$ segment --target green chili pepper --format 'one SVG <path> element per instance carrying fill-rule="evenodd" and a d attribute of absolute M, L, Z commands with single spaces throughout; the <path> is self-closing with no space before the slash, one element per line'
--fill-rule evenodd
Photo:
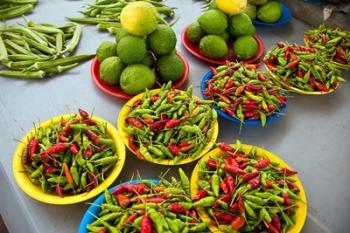
<path fill-rule="evenodd" d="M 185 172 L 184 172 L 182 168 L 179 168 L 178 170 L 180 177 L 181 181 L 181 185 L 183 189 L 187 192 L 190 190 L 190 182 L 188 177 Z"/>
<path fill-rule="evenodd" d="M 208 207 L 212 206 L 215 201 L 215 197 L 214 197 L 208 196 L 210 197 L 205 197 L 193 203 L 193 206 L 196 207 Z"/>
<path fill-rule="evenodd" d="M 213 191 L 214 195 L 214 196 L 218 197 L 219 195 L 220 188 L 219 184 L 220 184 L 219 176 L 217 174 L 213 174 L 211 177 L 211 187 Z"/>
<path fill-rule="evenodd" d="M 247 201 L 244 201 L 244 205 L 246 213 L 250 216 L 254 218 L 256 218 L 256 216 L 255 212 L 252 208 L 248 203 Z"/>

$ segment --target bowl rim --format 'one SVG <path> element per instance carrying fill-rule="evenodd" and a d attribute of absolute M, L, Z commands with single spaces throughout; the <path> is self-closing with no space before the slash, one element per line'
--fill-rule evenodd
<path fill-rule="evenodd" d="M 300 198 L 302 199 L 297 202 L 301 204 L 296 211 L 296 215 L 297 223 L 294 227 L 289 230 L 288 233 L 300 233 L 305 223 L 307 215 L 307 200 L 304 188 L 299 177 L 295 174 L 296 183 L 300 189 Z M 191 195 L 194 196 L 198 192 L 199 168 L 199 164 L 202 160 L 207 161 L 211 157 L 220 157 L 223 153 L 218 147 L 211 150 L 206 155 L 201 158 L 194 168 L 191 177 Z M 280 164 L 280 166 L 286 167 L 286 168 L 290 169 L 292 168 L 279 157 L 271 152 L 264 149 L 260 147 L 254 146 L 257 150 L 257 155 L 266 156 L 271 160 Z M 197 208 L 200 216 L 204 222 L 210 223 L 210 216 L 206 213 L 205 209 L 200 207 L 201 208 Z M 246 144 L 242 144 L 241 150 L 245 152 L 249 152 L 253 145 Z M 209 224 L 209 228 L 212 232 L 217 233 L 221 233 L 216 226 Z M 235 146 L 235 144 L 231 144 L 231 146 Z"/>
<path fill-rule="evenodd" d="M 118 161 L 112 169 L 108 177 L 100 185 L 88 192 L 81 193 L 76 195 L 68 195 L 62 198 L 56 195 L 42 192 L 41 188 L 30 181 L 28 176 L 23 167 L 21 161 L 21 155 L 30 138 L 32 138 L 34 134 L 36 129 L 40 127 L 47 127 L 53 123 L 57 123 L 63 118 L 65 119 L 71 116 L 77 114 L 62 114 L 64 115 L 59 115 L 44 121 L 30 130 L 22 139 L 18 145 L 13 155 L 12 166 L 12 172 L 16 182 L 22 191 L 32 198 L 38 201 L 49 204 L 58 205 L 65 205 L 78 203 L 93 198 L 104 190 L 114 182 L 122 171 L 125 161 L 125 157 L 126 153 L 125 148 L 116 129 L 112 124 L 105 120 L 97 116 L 91 116 L 91 119 L 95 120 L 99 122 L 104 122 L 107 126 L 107 131 L 112 138 L 115 142 L 116 150 L 118 157 Z"/>
<path fill-rule="evenodd" d="M 168 159 L 161 159 L 143 160 L 145 161 L 161 165 L 181 165 L 185 164 L 190 163 L 200 158 L 205 154 L 212 148 L 216 141 L 218 134 L 219 129 L 218 122 L 217 120 L 214 125 L 213 130 L 212 137 L 210 138 L 208 143 L 203 148 L 200 153 L 199 153 L 194 157 L 187 158 L 181 160 L 174 164 L 174 160 Z M 140 99 L 144 96 L 145 92 L 144 92 L 135 96 L 126 103 L 124 105 L 120 111 L 119 114 L 117 121 L 118 127 L 119 133 L 120 131 L 121 138 L 127 148 L 135 155 L 134 151 L 129 147 L 128 141 L 128 137 L 129 135 L 122 129 L 125 125 L 125 121 L 126 117 L 130 111 L 132 105 L 136 100 Z M 161 89 L 154 89 L 149 91 L 151 92 L 149 93 L 155 94 L 159 93 Z"/>
<path fill-rule="evenodd" d="M 114 90 L 115 87 L 111 86 L 109 86 L 100 79 L 99 71 L 100 63 L 97 58 L 98 57 L 96 57 L 92 59 L 90 69 L 90 73 L 94 83 L 99 89 L 108 94 L 121 99 L 128 100 L 135 96 L 133 96 L 126 93 L 118 86 L 119 90 Z M 189 75 L 189 64 L 188 60 L 184 55 L 183 53 L 177 50 L 176 53 L 180 58 L 182 61 L 184 65 L 184 71 L 181 78 L 175 82 L 173 83 L 174 87 L 179 88 L 183 86 L 188 81 Z M 153 68 L 152 71 L 154 70 Z M 157 85 L 156 83 L 155 86 Z"/>
<path fill-rule="evenodd" d="M 206 57 L 203 55 L 193 50 L 191 47 L 194 46 L 198 47 L 198 46 L 190 42 L 187 37 L 186 33 L 190 25 L 188 25 L 182 30 L 181 35 L 181 40 L 183 45 L 189 53 L 190 53 L 197 58 L 203 61 L 205 61 L 211 64 L 222 65 L 226 64 L 227 61 L 234 61 L 231 59 L 236 58 L 232 55 L 231 50 L 232 50 L 227 41 L 226 44 L 228 44 L 229 52 L 226 56 L 230 56 L 229 60 L 215 59 Z M 241 62 L 249 64 L 255 63 L 261 59 L 264 53 L 265 49 L 264 43 L 262 38 L 257 34 L 255 33 L 253 37 L 255 37 L 254 38 L 258 44 L 258 50 L 256 54 L 253 58 L 246 60 L 240 60 Z"/>
<path fill-rule="evenodd" d="M 105 203 L 105 197 L 104 193 L 101 193 L 90 205 L 88 209 L 85 212 L 80 222 L 78 229 L 78 233 L 88 233 L 86 226 L 96 219 L 89 213 L 96 215 L 101 211 L 101 209 L 98 205 Z M 149 181 L 156 185 L 159 185 L 159 180 L 155 179 L 134 179 L 129 181 L 121 183 L 112 187 L 108 188 L 108 191 L 111 192 L 118 187 L 123 185 L 126 184 L 136 184 L 141 182 L 142 181 Z"/>
<path fill-rule="evenodd" d="M 214 74 L 211 69 L 203 76 L 200 87 L 201 90 L 201 94 L 204 99 L 208 99 L 208 98 L 204 93 L 207 86 L 205 82 L 214 76 Z M 266 124 L 270 124 L 282 117 L 286 112 L 287 108 L 287 105 L 283 106 L 282 105 L 280 112 L 273 114 L 274 115 L 267 116 L 266 123 Z M 226 113 L 216 106 L 212 107 L 217 111 L 220 116 L 235 123 L 242 123 L 237 119 L 235 118 L 230 116 Z M 255 120 L 249 119 L 245 120 L 242 124 L 244 125 L 255 126 L 261 126 L 261 121 L 259 120 Z"/>
<path fill-rule="evenodd" d="M 274 27 L 281 26 L 290 22 L 292 18 L 292 14 L 289 8 L 286 4 L 282 2 L 281 4 L 282 6 L 282 14 L 279 20 L 273 23 L 266 23 L 256 19 L 252 21 L 255 26 L 259 26 Z"/>

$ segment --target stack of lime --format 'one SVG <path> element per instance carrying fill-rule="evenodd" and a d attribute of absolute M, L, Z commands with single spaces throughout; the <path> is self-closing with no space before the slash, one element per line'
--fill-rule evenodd
<path fill-rule="evenodd" d="M 182 77 L 184 70 L 184 63 L 176 53 L 175 49 L 177 40 L 176 35 L 172 28 L 163 24 L 158 24 L 159 16 L 155 7 L 150 3 L 141 1 L 137 1 L 129 4 L 122 10 L 120 18 L 122 27 L 116 34 L 116 42 L 106 41 L 101 44 L 98 48 L 96 54 L 100 64 L 100 79 L 110 85 L 119 85 L 124 92 L 130 95 L 135 95 L 142 92 L 146 89 L 150 89 L 154 86 L 156 79 L 155 74 L 152 69 L 154 68 L 162 81 L 175 81 Z"/>
<path fill-rule="evenodd" d="M 245 13 L 249 15 L 250 16 L 252 20 L 258 19 L 259 20 L 266 23 L 273 23 L 278 21 L 282 15 L 282 6 L 279 0 L 248 0 L 248 4 Z"/>
<path fill-rule="evenodd" d="M 233 46 L 233 53 L 235 57 L 241 60 L 246 60 L 250 59 L 256 55 L 258 49 L 258 45 L 254 37 L 255 32 L 255 28 L 250 17 L 246 13 L 242 13 L 246 10 L 247 0 L 216 0 L 215 4 L 211 4 L 209 10 L 201 15 L 196 22 L 192 23 L 187 30 L 187 36 L 190 42 L 195 44 L 199 44 L 200 52 L 204 56 L 209 58 L 218 59 L 226 56 L 228 52 L 228 44 L 230 38 L 234 39 Z"/>

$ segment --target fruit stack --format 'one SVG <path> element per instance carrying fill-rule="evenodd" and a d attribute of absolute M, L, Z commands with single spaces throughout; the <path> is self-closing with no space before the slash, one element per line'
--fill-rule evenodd
<path fill-rule="evenodd" d="M 214 59 L 219 59 L 224 57 L 228 54 L 231 41 L 234 40 L 233 45 L 233 55 L 240 60 L 248 60 L 254 57 L 258 50 L 258 44 L 254 37 L 255 32 L 255 28 L 250 17 L 245 13 L 243 13 L 246 9 L 247 2 L 239 0 L 225 1 L 221 0 L 217 0 L 210 5 L 209 10 L 201 15 L 198 20 L 190 25 L 186 31 L 187 37 L 191 43 L 199 45 L 200 53 L 206 57 Z"/>
<path fill-rule="evenodd" d="M 128 4 L 121 12 L 121 26 L 116 35 L 116 42 L 108 41 L 103 42 L 98 48 L 96 54 L 97 58 L 100 63 L 100 79 L 107 84 L 112 86 L 119 85 L 124 92 L 130 95 L 135 95 L 153 87 L 156 81 L 156 76 L 152 69 L 155 68 L 158 77 L 164 82 L 171 81 L 175 81 L 182 77 L 184 70 L 184 64 L 182 60 L 176 53 L 175 49 L 177 40 L 176 35 L 172 28 L 165 24 L 158 24 L 160 19 L 155 7 L 149 3 L 140 1 Z"/>
<path fill-rule="evenodd" d="M 249 15 L 253 21 L 254 20 L 256 19 L 266 23 L 274 23 L 278 21 L 281 18 L 282 14 L 282 6 L 279 0 L 248 0 L 247 9 L 246 7 L 245 13 Z"/>

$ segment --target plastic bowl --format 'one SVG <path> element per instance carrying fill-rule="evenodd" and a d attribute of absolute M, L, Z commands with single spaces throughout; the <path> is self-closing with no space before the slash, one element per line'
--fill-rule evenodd
<path fill-rule="evenodd" d="M 294 227 L 290 229 L 287 233 L 300 233 L 302 229 L 306 219 L 307 213 L 307 202 L 305 192 L 301 182 L 299 178 L 295 176 L 296 180 L 296 184 L 300 189 L 300 195 L 301 199 L 297 203 L 299 206 L 296 211 L 296 217 L 295 221 L 296 223 Z M 272 161 L 280 164 L 280 166 L 285 167 L 291 169 L 284 161 L 277 156 L 270 152 L 266 150 L 256 146 L 257 150 L 257 155 L 266 156 Z M 194 195 L 198 192 L 199 170 L 199 161 L 193 171 L 191 178 L 191 194 Z M 218 157 L 222 154 L 224 154 L 219 148 L 215 148 L 205 155 L 201 160 L 207 161 L 211 157 Z M 200 216 L 204 222 L 210 223 L 210 217 L 207 213 L 204 208 L 198 208 L 198 213 L 199 211 Z M 252 145 L 242 145 L 241 150 L 248 153 L 252 147 Z M 218 233 L 220 232 L 217 227 L 213 225 L 209 225 L 210 232 Z"/>
<path fill-rule="evenodd" d="M 278 82 L 284 87 L 292 92 L 300 94 L 309 95 L 324 95 L 329 94 L 333 92 L 339 87 L 339 82 L 337 86 L 337 87 L 333 89 L 329 89 L 329 91 L 328 92 L 318 91 L 308 91 L 302 90 L 293 86 L 289 83 L 285 81 L 283 81 L 274 73 L 270 70 L 268 66 L 264 63 L 265 67 L 274 79 Z M 264 60 L 268 57 L 270 52 L 269 52 L 265 55 Z"/>
<path fill-rule="evenodd" d="M 78 229 L 78 233 L 88 233 L 87 228 L 86 230 L 87 225 L 91 224 L 92 222 L 96 220 L 94 216 L 92 215 L 98 216 L 99 212 L 100 214 L 101 209 L 99 206 L 104 203 L 105 203 L 105 197 L 104 192 L 93 201 L 93 202 L 87 210 L 83 216 Z M 138 180 L 131 180 L 131 181 L 123 183 L 108 189 L 111 192 L 118 187 L 124 184 L 135 184 L 141 182 Z M 149 180 L 156 185 L 160 184 L 159 183 L 159 181 L 154 179 Z"/>
<path fill-rule="evenodd" d="M 92 60 L 91 67 L 91 68 L 90 72 L 93 80 L 97 87 L 99 88 L 106 93 L 119 98 L 127 100 L 132 98 L 133 96 L 129 95 L 123 91 L 119 85 L 113 86 L 107 84 L 100 79 L 99 68 L 100 70 L 100 64 L 96 57 Z M 184 64 L 184 72 L 181 78 L 172 84 L 175 88 L 179 88 L 181 87 L 187 82 L 189 74 L 189 66 L 188 61 L 185 57 L 181 52 L 177 51 L 176 54 L 180 57 Z M 159 85 L 155 83 L 155 88 L 159 87 Z"/>
<path fill-rule="evenodd" d="M 217 138 L 219 129 L 218 122 L 214 125 L 212 136 L 207 144 L 197 156 L 180 160 L 176 163 L 175 164 L 173 160 L 167 159 L 158 159 L 146 160 L 146 161 L 157 164 L 164 165 L 180 165 L 190 163 L 198 159 L 208 152 L 213 146 Z M 134 102 L 143 97 L 144 93 L 142 93 L 134 97 L 126 103 L 125 104 L 120 111 L 118 118 L 118 127 L 122 140 L 126 146 L 131 151 L 135 154 L 130 148 L 128 144 L 128 139 L 129 135 L 122 129 L 125 125 L 125 121 L 129 113 Z M 160 92 L 160 89 L 155 89 L 150 91 L 152 94 L 156 94 Z"/>
<path fill-rule="evenodd" d="M 45 128 L 54 123 L 59 123 L 61 119 L 68 119 L 70 115 L 61 115 L 45 121 L 41 123 L 30 131 L 21 141 L 18 146 L 13 156 L 13 160 L 12 167 L 14 177 L 19 187 L 29 196 L 34 199 L 44 203 L 59 205 L 65 205 L 77 203 L 85 201 L 94 197 L 105 190 L 113 183 L 120 173 L 124 165 L 126 152 L 123 144 L 117 131 L 113 125 L 106 121 L 96 116 L 90 117 L 94 120 L 98 122 L 105 122 L 107 125 L 107 129 L 108 133 L 113 139 L 115 143 L 116 148 L 116 152 L 119 158 L 118 162 L 115 165 L 110 172 L 109 176 L 100 185 L 89 192 L 87 192 L 75 195 L 68 196 L 68 195 L 62 198 L 56 195 L 45 193 L 41 190 L 40 186 L 33 184 L 30 180 L 21 162 L 21 157 L 22 153 L 30 138 L 32 138 L 37 128 L 41 127 Z"/>
<path fill-rule="evenodd" d="M 202 79 L 200 88 L 201 90 L 201 94 L 204 99 L 208 99 L 208 97 L 204 94 L 207 87 L 206 81 L 213 77 L 214 75 L 212 71 L 208 71 Z M 287 107 L 285 107 L 287 106 L 281 107 L 280 112 L 277 113 L 266 117 L 266 124 L 270 124 L 277 120 L 282 116 L 285 114 Z M 233 117 L 224 112 L 217 107 L 214 107 L 220 116 L 235 123 L 241 123 L 240 120 Z M 256 120 L 248 119 L 249 120 L 244 120 L 243 124 L 253 126 L 261 126 L 261 122 L 260 120 Z"/>
<path fill-rule="evenodd" d="M 287 23 L 291 20 L 292 16 L 292 14 L 290 10 L 286 4 L 282 3 L 282 14 L 279 20 L 273 23 L 266 23 L 259 20 L 253 20 L 253 24 L 257 26 L 261 26 L 272 27 L 281 26 Z"/>
<path fill-rule="evenodd" d="M 188 26 L 183 29 L 181 36 L 182 42 L 182 43 L 187 50 L 196 57 L 200 59 L 201 60 L 208 62 L 212 64 L 221 65 L 226 64 L 227 61 L 235 61 L 237 60 L 234 56 L 232 52 L 232 44 L 234 43 L 228 43 L 228 47 L 229 51 L 227 55 L 223 58 L 218 59 L 214 59 L 206 57 L 200 53 L 199 46 L 190 42 L 187 36 L 187 31 L 189 26 Z M 254 37 L 258 44 L 258 49 L 257 53 L 253 58 L 246 60 L 245 60 L 241 62 L 248 63 L 254 63 L 258 61 L 263 55 L 264 51 L 264 44 L 261 38 L 256 34 Z"/>

